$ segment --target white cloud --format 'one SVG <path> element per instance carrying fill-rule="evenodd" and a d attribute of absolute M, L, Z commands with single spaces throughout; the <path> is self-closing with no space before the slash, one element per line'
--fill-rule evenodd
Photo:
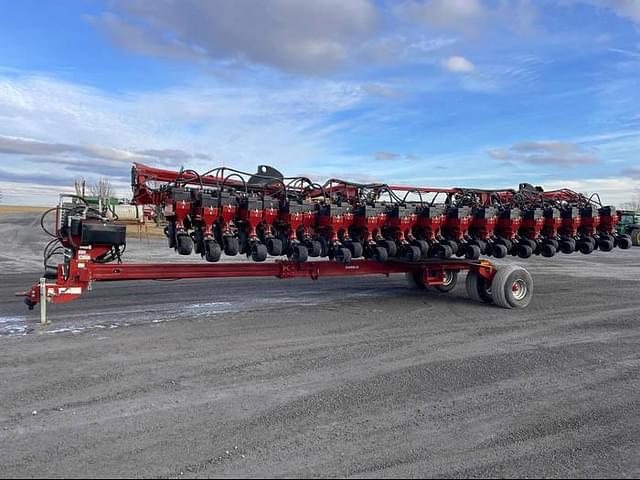
<path fill-rule="evenodd" d="M 570 166 L 573 165 L 588 165 L 597 163 L 596 152 L 594 148 L 587 148 L 575 143 L 559 141 L 528 141 L 515 143 L 507 148 L 497 148 L 487 150 L 487 154 L 493 159 L 505 162 L 524 162 L 532 164 L 541 165 Z"/>
<path fill-rule="evenodd" d="M 316 74 L 333 70 L 345 62 L 359 45 L 371 37 L 375 31 L 379 12 L 370 0 L 320 0 L 308 1 L 286 0 L 265 0 L 257 2 L 230 0 L 205 1 L 191 0 L 167 0 L 159 3 L 140 0 L 115 0 L 112 4 L 116 11 L 89 18 L 90 22 L 106 34 L 116 43 L 138 53 L 183 58 L 223 60 L 270 66 L 287 71 Z"/>
<path fill-rule="evenodd" d="M 431 0 L 422 2 L 414 1 L 408 1 L 400 5 L 397 10 L 398 14 L 403 18 L 412 21 L 429 25 L 433 27 L 451 29 L 461 31 L 469 30 L 476 27 L 479 22 L 483 21 L 487 13 L 486 9 L 482 3 L 478 0 Z"/>
<path fill-rule="evenodd" d="M 613 11 L 618 16 L 629 19 L 634 22 L 640 24 L 640 1 L 636 0 L 575 0 L 582 3 L 587 3 L 597 7 L 609 9 Z"/>
<path fill-rule="evenodd" d="M 448 70 L 455 73 L 472 73 L 475 69 L 475 65 L 465 58 L 461 56 L 451 56 L 443 62 L 443 67 Z"/>

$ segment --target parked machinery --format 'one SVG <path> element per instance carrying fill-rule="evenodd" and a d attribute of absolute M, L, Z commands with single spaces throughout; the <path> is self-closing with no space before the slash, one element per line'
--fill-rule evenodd
<path fill-rule="evenodd" d="M 218 262 L 223 252 L 229 256 L 243 254 L 258 262 L 283 255 L 300 263 L 311 257 L 327 257 L 343 264 L 362 257 L 379 261 L 399 260 L 416 262 L 428 258 L 450 258 L 454 256 L 476 259 L 483 255 L 502 258 L 509 254 L 525 258 L 535 254 L 550 258 L 558 252 L 588 254 L 597 249 L 608 252 L 616 246 L 625 249 L 632 245 L 629 237 L 616 231 L 618 219 L 614 207 L 602 205 L 597 194 L 588 197 L 567 189 L 545 192 L 542 188 L 523 183 L 517 189 L 493 190 L 392 186 L 381 183 L 359 183 L 333 178 L 320 185 L 304 177 L 285 177 L 273 167 L 259 166 L 257 173 L 251 174 L 226 167 L 213 169 L 201 175 L 192 170 L 173 172 L 135 163 L 131 172 L 135 203 L 161 205 L 168 223 L 165 231 L 169 245 L 182 255 L 199 254 L 209 262 Z"/>

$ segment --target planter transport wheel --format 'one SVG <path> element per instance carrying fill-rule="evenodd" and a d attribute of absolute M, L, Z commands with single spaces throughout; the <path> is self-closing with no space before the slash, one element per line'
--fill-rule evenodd
<path fill-rule="evenodd" d="M 510 265 L 499 268 L 491 283 L 491 290 L 494 302 L 499 306 L 507 309 L 516 308 L 524 308 L 528 306 L 533 296 L 533 281 L 528 271 L 523 268 L 516 265 Z"/>

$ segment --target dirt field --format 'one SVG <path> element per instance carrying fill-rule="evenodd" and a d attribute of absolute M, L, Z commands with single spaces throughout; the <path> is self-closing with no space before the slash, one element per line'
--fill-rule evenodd
<path fill-rule="evenodd" d="M 38 272 L 23 265 L 22 273 L 0 275 L 0 471 L 7 477 L 112 477 L 121 476 L 183 478 L 274 476 L 293 477 L 480 477 L 638 477 L 640 465 L 640 247 L 632 250 L 520 261 L 534 276 L 536 295 L 528 310 L 509 311 L 468 301 L 462 284 L 448 294 L 427 294 L 407 289 L 402 276 L 285 281 L 266 279 L 207 280 L 100 284 L 78 301 L 49 308 L 53 325 L 43 330 L 35 324 L 36 318 L 12 295 L 37 280 Z M 129 253 L 136 261 L 164 258 L 185 262 L 153 240 L 131 243 Z"/>

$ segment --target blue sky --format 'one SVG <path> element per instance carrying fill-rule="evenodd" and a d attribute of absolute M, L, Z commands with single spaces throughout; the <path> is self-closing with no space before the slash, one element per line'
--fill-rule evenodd
<path fill-rule="evenodd" d="M 80 175 L 91 181 L 108 175 L 122 195 L 127 195 L 131 161 L 176 168 L 182 166 L 204 170 L 223 164 L 253 171 L 258 163 L 272 164 L 289 175 L 348 176 L 354 179 L 437 186 L 513 187 L 524 181 L 554 188 L 565 186 L 587 192 L 599 191 L 606 202 L 620 204 L 638 194 L 640 138 L 640 0 L 409 0 L 403 1 L 337 0 L 197 1 L 193 0 L 139 1 L 0 1 L 0 189 L 5 204 L 49 204 Z"/>

